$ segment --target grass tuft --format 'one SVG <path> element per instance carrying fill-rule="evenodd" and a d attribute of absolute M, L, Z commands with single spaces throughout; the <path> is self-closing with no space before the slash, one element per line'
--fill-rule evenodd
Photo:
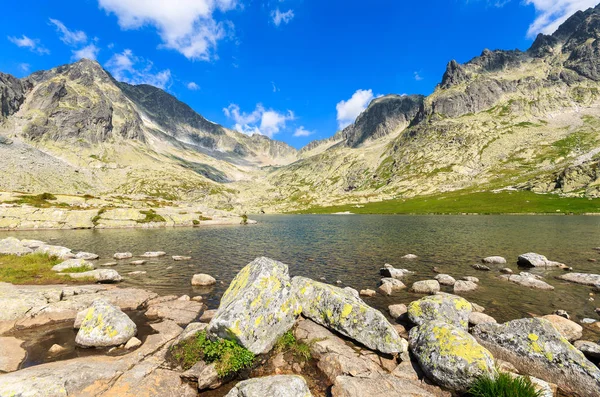
<path fill-rule="evenodd" d="M 158 214 L 153 210 L 149 209 L 151 210 L 145 211 L 140 211 L 141 214 L 145 215 L 145 219 L 139 220 L 136 222 L 141 224 L 145 223 L 160 222 L 166 222 L 166 221 L 162 216 Z"/>
<path fill-rule="evenodd" d="M 485 376 L 480 378 L 472 385 L 467 394 L 468 397 L 538 397 L 542 396 L 542 392 L 536 389 L 531 380 L 527 377 L 513 377 L 506 373 L 501 373 L 495 378 Z"/>
<path fill-rule="evenodd" d="M 275 350 L 279 352 L 291 352 L 296 358 L 304 361 L 308 361 L 312 358 L 309 345 L 305 343 L 298 341 L 295 337 L 291 331 L 287 331 L 282 337 L 280 337 L 275 346 Z"/>

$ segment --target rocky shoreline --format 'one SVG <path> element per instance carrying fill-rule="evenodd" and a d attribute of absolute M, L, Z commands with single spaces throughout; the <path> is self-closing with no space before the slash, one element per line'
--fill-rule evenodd
<path fill-rule="evenodd" d="M 212 389 L 211 396 L 367 396 L 462 396 L 478 378 L 505 372 L 515 377 L 528 376 L 544 396 L 598 396 L 600 388 L 600 345 L 593 341 L 581 341 L 583 328 L 562 311 L 537 318 L 515 319 L 502 325 L 484 312 L 485 308 L 456 295 L 477 287 L 478 279 L 471 277 L 457 280 L 449 275 L 441 274 L 433 280 L 416 281 L 410 288 L 425 296 L 418 300 L 391 305 L 385 314 L 367 305 L 360 297 L 371 292 L 343 288 L 302 277 L 291 277 L 285 264 L 266 258 L 257 258 L 238 273 L 221 299 L 218 310 L 208 310 L 201 296 L 163 296 L 138 288 L 120 288 L 114 285 L 58 286 L 18 286 L 0 282 L 0 341 L 4 348 L 0 353 L 0 385 L 0 396 L 194 396 Z M 173 348 L 187 341 L 192 343 L 202 332 L 212 340 L 230 340 L 256 357 L 252 366 L 221 377 L 217 365 L 201 359 L 188 370 L 172 359 Z M 27 353 L 19 334 L 44 328 L 74 328 L 77 346 L 94 348 L 92 356 L 60 360 L 64 346 L 54 345 L 47 352 L 48 362 L 21 369 Z M 382 283 L 377 293 L 391 295 L 406 287 L 401 280 L 412 272 L 387 265 L 381 269 Z M 306 358 L 278 349 L 280 339 L 290 333 L 309 350 Z M 127 314 L 132 311 L 144 313 L 152 333 L 136 336 L 138 330 Z M 539 255 L 525 254 L 519 259 L 533 266 L 561 266 Z M 600 276 L 564 273 L 568 281 L 590 285 Z M 483 260 L 484 266 L 502 266 L 504 258 L 490 257 Z M 214 283 L 214 278 L 199 274 L 195 282 Z M 440 292 L 440 285 L 454 285 L 454 294 Z M 163 254 L 155 251 L 147 256 Z"/>

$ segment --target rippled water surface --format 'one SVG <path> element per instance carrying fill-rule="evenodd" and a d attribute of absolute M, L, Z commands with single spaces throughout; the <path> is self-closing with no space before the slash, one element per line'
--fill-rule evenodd
<path fill-rule="evenodd" d="M 547 314 L 557 309 L 564 309 L 579 319 L 584 317 L 597 318 L 593 308 L 600 306 L 600 293 L 595 301 L 589 302 L 591 288 L 567 283 L 554 279 L 561 271 L 536 271 L 557 288 L 553 291 L 536 291 L 498 280 L 499 271 L 485 272 L 476 271 L 470 267 L 486 256 L 499 255 L 506 257 L 511 268 L 518 273 L 516 262 L 518 254 L 536 252 L 574 267 L 575 271 L 600 273 L 600 253 L 592 249 L 600 245 L 600 217 L 566 216 L 481 216 L 303 215 L 299 216 L 260 216 L 258 225 L 148 230 L 125 229 L 117 230 L 46 231 L 10 233 L 16 237 L 40 239 L 77 250 L 90 251 L 101 255 L 100 263 L 111 261 L 115 252 L 131 251 L 135 256 L 147 251 L 166 251 L 169 255 L 136 267 L 123 260 L 114 268 L 127 278 L 123 285 L 143 287 L 162 294 L 204 295 L 211 308 L 216 308 L 221 295 L 237 272 L 257 256 L 267 256 L 289 264 L 291 275 L 301 275 L 334 283 L 338 280 L 357 289 L 376 288 L 380 279 L 379 270 L 385 263 L 415 271 L 415 275 L 405 280 L 405 284 L 435 276 L 433 266 L 457 278 L 469 275 L 478 277 L 481 281 L 479 289 L 464 297 L 487 308 L 486 312 L 503 321 L 533 314 Z M 419 296 L 404 292 L 393 297 L 366 298 L 367 303 L 383 310 L 391 303 L 407 303 Z M 209 289 L 191 288 L 190 281 L 194 273 L 208 273 L 219 279 L 219 285 Z M 170 255 L 188 255 L 194 257 L 190 262 L 174 262 Z M 420 256 L 416 261 L 399 259 L 408 252 Z M 148 274 L 141 276 L 127 276 L 128 272 L 143 270 Z M 599 259 L 596 264 L 587 259 Z"/>

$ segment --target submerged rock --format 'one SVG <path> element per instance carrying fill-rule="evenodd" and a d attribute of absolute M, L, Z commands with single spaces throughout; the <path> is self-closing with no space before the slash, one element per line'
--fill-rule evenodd
<path fill-rule="evenodd" d="M 550 261 L 544 256 L 539 254 L 533 253 L 526 253 L 528 254 L 523 254 L 518 257 L 518 265 L 525 267 L 551 267 L 568 268 L 568 266 L 558 262 Z"/>
<path fill-rule="evenodd" d="M 99 255 L 91 253 L 85 252 L 77 252 L 79 253 L 75 254 L 75 259 L 94 260 L 98 259 L 99 257 Z"/>
<path fill-rule="evenodd" d="M 183 261 L 190 260 L 193 258 L 190 256 L 172 256 L 172 259 L 175 261 Z"/>
<path fill-rule="evenodd" d="M 442 321 L 430 321 L 411 330 L 409 340 L 411 350 L 417 359 L 421 367 L 428 377 L 439 385 L 454 391 L 461 392 L 466 391 L 476 379 L 484 375 L 491 375 L 495 373 L 494 358 L 490 352 L 482 346 L 464 329 Z"/>
<path fill-rule="evenodd" d="M 459 280 L 454 284 L 454 293 L 468 292 L 476 290 L 478 286 L 475 282 L 471 281 Z"/>
<path fill-rule="evenodd" d="M 383 314 L 367 305 L 361 300 L 348 291 L 340 288 L 301 277 L 295 277 L 292 282 L 294 290 L 298 297 L 302 310 L 303 315 L 324 326 L 340 333 L 358 342 L 371 349 L 390 354 L 403 352 L 407 350 L 407 342 L 399 336 L 397 332 L 387 320 Z"/>
<path fill-rule="evenodd" d="M 54 266 L 51 270 L 58 272 L 64 272 L 74 268 L 84 268 L 90 270 L 94 270 L 95 266 L 91 263 L 83 259 L 69 259 Z"/>
<path fill-rule="evenodd" d="M 313 397 L 305 381 L 301 376 L 291 375 L 276 375 L 259 378 L 255 378 L 240 382 L 225 396 L 227 397 Z"/>
<path fill-rule="evenodd" d="M 512 282 L 525 287 L 544 290 L 554 290 L 554 287 L 547 283 L 543 281 L 539 278 L 529 273 L 522 272 L 518 275 L 509 274 L 500 276 L 499 275 L 499 279 Z"/>
<path fill-rule="evenodd" d="M 510 362 L 515 366 L 520 373 L 534 376 L 546 381 L 556 383 L 563 391 L 583 396 L 594 396 L 600 389 L 600 369 L 585 358 L 583 354 L 571 345 L 552 325 L 548 320 L 541 318 L 531 318 L 511 321 L 503 324 L 484 324 L 476 326 L 472 332 L 474 337 L 494 354 L 495 358 Z"/>
<path fill-rule="evenodd" d="M 408 259 L 410 260 L 419 258 L 417 257 L 419 256 L 412 254 L 408 254 L 403 256 L 400 258 L 404 259 Z"/>
<path fill-rule="evenodd" d="M 481 271 L 488 271 L 492 270 L 488 266 L 480 264 L 475 264 L 471 266 L 473 269 Z"/>
<path fill-rule="evenodd" d="M 76 343 L 86 347 L 102 347 L 117 346 L 128 342 L 137 332 L 137 328 L 134 322 L 124 313 L 117 307 L 105 301 L 100 300 L 96 300 L 89 309 L 87 309 L 76 337 Z"/>
<path fill-rule="evenodd" d="M 434 294 L 440 291 L 440 283 L 436 280 L 426 280 L 422 281 L 418 281 L 412 284 L 412 291 L 416 293 L 423 294 Z"/>
<path fill-rule="evenodd" d="M 384 267 L 380 269 L 380 275 L 385 278 L 391 278 L 400 279 L 410 274 L 411 274 L 415 273 L 406 269 L 397 269 L 392 266 L 388 264 L 387 263 Z"/>
<path fill-rule="evenodd" d="M 218 310 L 208 327 L 209 334 L 225 339 L 233 339 L 249 350 L 256 354 L 268 353 L 279 338 L 292 327 L 297 316 L 301 311 L 296 295 L 292 290 L 287 265 L 268 258 L 262 257 L 256 259 L 241 270 L 236 276 L 223 296 Z"/>
<path fill-rule="evenodd" d="M 600 275 L 598 274 L 571 273 L 569 273 L 557 277 L 558 279 L 568 281 L 573 283 L 591 286 L 600 286 Z"/>
<path fill-rule="evenodd" d="M 140 257 L 151 258 L 155 258 L 163 256 L 167 255 L 166 254 L 166 252 L 160 251 L 155 251 L 151 252 L 145 252 L 144 254 L 140 255 Z"/>
<path fill-rule="evenodd" d="M 15 255 L 20 256 L 30 254 L 34 252 L 32 249 L 22 244 L 21 241 L 13 237 L 8 237 L 0 240 L 0 254 L 5 255 Z"/>
<path fill-rule="evenodd" d="M 472 313 L 472 305 L 466 300 L 460 297 L 448 294 L 439 294 L 411 302 L 408 306 L 408 316 L 411 322 L 417 325 L 422 325 L 428 322 L 435 321 L 440 321 L 457 326 L 465 330 L 468 328 L 469 315 Z"/>
<path fill-rule="evenodd" d="M 489 264 L 506 264 L 507 262 L 505 258 L 500 256 L 491 256 L 482 259 L 482 263 Z"/>

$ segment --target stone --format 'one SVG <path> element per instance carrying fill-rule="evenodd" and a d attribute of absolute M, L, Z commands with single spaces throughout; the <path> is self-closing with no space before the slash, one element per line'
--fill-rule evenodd
<path fill-rule="evenodd" d="M 491 256 L 482 259 L 482 263 L 487 264 L 506 264 L 507 262 L 505 258 L 500 256 Z"/>
<path fill-rule="evenodd" d="M 193 258 L 190 256 L 172 256 L 172 259 L 175 261 L 185 261 L 190 260 Z"/>
<path fill-rule="evenodd" d="M 75 259 L 94 260 L 98 259 L 99 257 L 99 255 L 91 253 L 85 252 L 77 252 L 79 253 L 75 254 Z"/>
<path fill-rule="evenodd" d="M 189 324 L 188 324 L 181 334 L 178 337 L 174 343 L 174 346 L 182 341 L 190 340 L 195 337 L 197 333 L 201 332 L 201 331 L 205 330 L 208 325 L 206 323 L 194 322 Z"/>
<path fill-rule="evenodd" d="M 34 252 L 31 248 L 26 246 L 21 243 L 21 241 L 13 237 L 8 237 L 0 240 L 0 254 L 5 255 L 12 255 L 21 256 L 33 253 Z"/>
<path fill-rule="evenodd" d="M 166 254 L 166 252 L 160 251 L 153 251 L 149 252 L 145 252 L 144 254 L 140 255 L 140 257 L 151 258 L 155 258 L 163 256 L 167 255 Z"/>
<path fill-rule="evenodd" d="M 145 271 L 135 271 L 127 273 L 127 275 L 132 276 L 138 276 L 145 275 L 148 273 Z"/>
<path fill-rule="evenodd" d="M 533 253 L 526 253 L 528 254 L 523 254 L 518 257 L 518 265 L 524 267 L 553 267 L 566 268 L 567 266 L 563 264 L 558 262 L 550 261 L 544 256 L 539 254 Z"/>
<path fill-rule="evenodd" d="M 401 279 L 406 276 L 410 274 L 411 274 L 415 273 L 406 269 L 397 269 L 391 266 L 386 264 L 383 268 L 380 269 L 380 275 L 385 278 L 390 278 Z"/>
<path fill-rule="evenodd" d="M 345 287 L 344 290 L 350 293 L 357 298 L 361 297 L 360 296 L 360 293 L 356 289 L 349 287 Z"/>
<path fill-rule="evenodd" d="M 74 268 L 84 268 L 90 270 L 94 270 L 95 268 L 93 264 L 84 259 L 69 259 L 62 262 L 52 267 L 51 271 L 52 270 L 56 272 L 64 272 Z"/>
<path fill-rule="evenodd" d="M 361 290 L 359 293 L 360 296 L 371 297 L 373 297 L 377 295 L 377 292 L 373 290 L 369 289 L 364 289 L 366 290 Z"/>
<path fill-rule="evenodd" d="M 292 290 L 287 265 L 261 256 L 243 268 L 236 276 L 222 297 L 217 313 L 211 321 L 207 330 L 209 334 L 225 339 L 234 340 L 255 354 L 261 354 L 269 352 L 279 338 L 293 326 L 296 318 L 301 311 L 296 294 Z"/>
<path fill-rule="evenodd" d="M 201 316 L 199 321 L 203 323 L 208 323 L 213 319 L 217 312 L 217 310 L 206 310 Z"/>
<path fill-rule="evenodd" d="M 484 265 L 480 264 L 473 264 L 471 267 L 476 270 L 481 271 L 489 271 L 491 270 L 489 266 Z"/>
<path fill-rule="evenodd" d="M 135 266 L 143 265 L 147 262 L 144 260 L 138 260 L 130 262 L 131 265 L 137 265 Z"/>
<path fill-rule="evenodd" d="M 27 354 L 26 350 L 21 347 L 23 341 L 13 337 L 0 337 L 0 372 L 12 372 L 18 370 L 22 361 L 26 358 Z"/>
<path fill-rule="evenodd" d="M 305 380 L 301 376 L 291 375 L 275 375 L 265 377 L 246 380 L 238 383 L 225 397 L 313 397 Z"/>
<path fill-rule="evenodd" d="M 41 253 L 46 254 L 50 256 L 54 256 L 60 259 L 72 259 L 76 257 L 69 248 L 64 247 L 60 246 L 48 245 L 42 245 L 35 250 L 36 253 Z"/>
<path fill-rule="evenodd" d="M 557 329 L 560 334 L 570 342 L 581 339 L 582 335 L 583 329 L 580 325 L 572 321 L 561 316 L 555 315 L 548 315 L 541 317 L 551 322 L 553 326 Z"/>
<path fill-rule="evenodd" d="M 54 356 L 59 355 L 67 351 L 68 350 L 64 347 L 57 344 L 53 344 L 49 350 L 48 349 L 49 354 L 53 355 Z"/>
<path fill-rule="evenodd" d="M 388 306 L 388 310 L 391 317 L 396 320 L 398 319 L 402 316 L 407 313 L 407 306 L 403 304 L 394 304 L 396 305 L 392 305 Z"/>
<path fill-rule="evenodd" d="M 47 245 L 47 243 L 39 240 L 25 239 L 24 239 L 20 241 L 21 245 L 33 249 L 35 249 L 43 245 Z"/>
<path fill-rule="evenodd" d="M 440 321 L 452 324 L 467 331 L 469 316 L 472 311 L 472 305 L 466 300 L 460 297 L 448 294 L 444 295 L 440 294 L 423 298 L 419 300 L 411 302 L 408 306 L 408 316 L 411 322 L 420 326 L 432 321 Z"/>
<path fill-rule="evenodd" d="M 332 397 L 363 397 L 367 396 L 376 397 L 435 397 L 436 395 L 414 384 L 415 382 L 410 382 L 404 381 L 390 374 L 382 374 L 372 378 L 346 376 L 338 376 L 335 380 L 331 393 Z"/>
<path fill-rule="evenodd" d="M 367 305 L 363 301 L 347 291 L 340 288 L 301 277 L 295 277 L 292 282 L 294 290 L 297 294 L 303 315 L 324 326 L 336 331 L 361 344 L 371 349 L 390 354 L 406 352 L 407 348 L 407 342 L 399 336 L 397 332 L 387 320 L 383 314 Z"/>
<path fill-rule="evenodd" d="M 407 254 L 400 258 L 405 259 L 409 259 L 409 260 L 413 259 L 417 259 L 418 257 L 417 255 L 411 254 Z"/>
<path fill-rule="evenodd" d="M 199 391 L 212 390 L 219 388 L 223 384 L 223 380 L 219 376 L 214 363 L 212 364 L 207 364 L 203 361 L 200 361 L 192 366 L 191 368 L 180 375 L 182 379 L 197 383 L 197 388 Z"/>
<path fill-rule="evenodd" d="M 473 306 L 473 311 L 476 312 L 482 313 L 486 310 L 485 309 L 483 306 L 476 304 L 478 303 L 471 302 L 472 308 Z"/>
<path fill-rule="evenodd" d="M 437 384 L 453 391 L 460 392 L 466 391 L 476 379 L 482 376 L 492 376 L 495 372 L 494 358 L 490 352 L 482 346 L 463 328 L 438 320 L 428 322 L 412 329 L 409 338 L 410 348 L 426 375 Z"/>
<path fill-rule="evenodd" d="M 490 323 L 497 323 L 497 321 L 492 317 L 483 313 L 477 312 L 472 312 L 469 314 L 469 318 L 468 320 L 469 324 L 473 325 L 474 326 L 481 324 Z"/>
<path fill-rule="evenodd" d="M 525 287 L 544 290 L 554 290 L 553 286 L 541 280 L 537 277 L 529 273 L 522 272 L 518 275 L 505 275 L 499 276 L 499 279 L 512 282 Z"/>
<path fill-rule="evenodd" d="M 589 324 L 593 324 L 597 321 L 595 319 L 587 318 L 583 318 L 581 321 L 582 324 L 591 325 Z"/>
<path fill-rule="evenodd" d="M 136 348 L 142 345 L 142 343 L 138 338 L 134 337 L 133 337 L 124 345 L 125 350 L 131 350 Z"/>
<path fill-rule="evenodd" d="M 120 260 L 129 259 L 133 257 L 133 254 L 129 252 L 125 252 L 123 253 L 115 253 L 113 256 L 114 259 Z"/>
<path fill-rule="evenodd" d="M 103 300 L 96 300 L 86 312 L 76 337 L 76 344 L 86 347 L 104 347 L 117 346 L 125 343 L 137 334 L 137 328 L 134 322 L 124 313 L 117 307 Z"/>
<path fill-rule="evenodd" d="M 177 300 L 184 301 L 189 301 L 192 299 L 187 295 L 182 295 L 182 296 L 177 299 Z"/>
<path fill-rule="evenodd" d="M 496 358 L 512 363 L 521 373 L 539 378 L 545 381 L 557 384 L 564 392 L 582 396 L 595 395 L 600 388 L 600 370 L 585 358 L 583 354 L 575 348 L 557 331 L 550 321 L 543 318 L 528 318 L 508 322 L 503 324 L 482 324 L 473 328 L 472 333 L 477 340 L 494 354 Z"/>
<path fill-rule="evenodd" d="M 456 283 L 456 280 L 452 277 L 450 275 L 444 274 L 438 274 L 435 278 L 441 285 L 452 286 Z"/>
<path fill-rule="evenodd" d="M 569 320 L 570 319 L 570 315 L 564 310 L 556 310 L 553 314 L 560 316 Z"/>
<path fill-rule="evenodd" d="M 512 274 L 514 273 L 512 269 L 508 268 L 504 268 L 500 270 L 501 273 L 506 274 Z"/>
<path fill-rule="evenodd" d="M 426 280 L 422 281 L 418 281 L 413 284 L 411 289 L 414 293 L 423 294 L 434 294 L 440 291 L 440 283 L 436 280 Z"/>
<path fill-rule="evenodd" d="M 474 282 L 470 281 L 458 280 L 454 285 L 454 293 L 458 293 L 474 291 L 478 288 L 478 285 Z"/>
<path fill-rule="evenodd" d="M 591 286 L 595 286 L 600 284 L 600 275 L 598 274 L 571 273 L 569 273 L 557 277 L 558 279 L 578 284 Z"/>
<path fill-rule="evenodd" d="M 574 346 L 578 349 L 587 357 L 593 359 L 600 359 L 600 344 L 589 341 L 578 340 L 574 342 Z"/>
<path fill-rule="evenodd" d="M 155 303 L 148 303 L 148 309 L 145 314 L 148 318 L 153 319 L 159 318 L 171 320 L 181 326 L 186 326 L 191 323 L 197 321 L 204 309 L 204 305 L 199 302 L 173 299 L 171 300 L 166 300 Z"/>
<path fill-rule="evenodd" d="M 190 299 L 197 302 L 203 302 L 203 297 L 199 295 L 197 296 L 195 296 Z"/>
<path fill-rule="evenodd" d="M 216 284 L 216 279 L 213 277 L 209 275 L 205 274 L 197 274 L 195 275 L 194 275 L 191 281 L 191 285 L 194 286 L 208 286 Z"/>
<path fill-rule="evenodd" d="M 475 283 L 479 283 L 480 281 L 477 277 L 469 276 L 465 276 L 461 278 L 462 280 L 471 282 Z"/>
<path fill-rule="evenodd" d="M 106 262 L 108 263 L 99 264 L 100 267 L 112 267 L 117 265 L 119 263 L 115 262 Z"/>
<path fill-rule="evenodd" d="M 406 288 L 406 285 L 401 281 L 397 279 L 391 278 L 384 278 L 381 280 L 381 284 L 378 290 L 381 294 L 389 296 Z"/>
<path fill-rule="evenodd" d="M 98 282 L 103 283 L 114 283 L 122 281 L 122 277 L 115 270 L 109 269 L 98 269 L 94 270 L 80 273 L 63 273 L 68 275 L 72 278 L 76 279 L 83 278 L 91 278 Z"/>

